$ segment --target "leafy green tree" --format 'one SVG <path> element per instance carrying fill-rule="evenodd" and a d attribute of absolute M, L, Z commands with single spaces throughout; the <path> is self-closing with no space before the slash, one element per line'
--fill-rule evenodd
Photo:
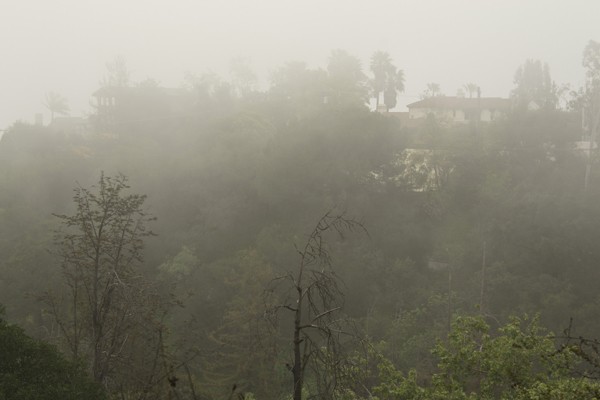
<path fill-rule="evenodd" d="M 586 70 L 586 84 L 582 94 L 583 120 L 586 129 L 589 136 L 588 161 L 586 167 L 585 182 L 585 189 L 588 190 L 592 166 L 594 161 L 592 152 L 594 143 L 597 143 L 598 135 L 600 128 L 600 42 L 590 41 L 585 48 L 583 58 L 583 65 Z"/>
<path fill-rule="evenodd" d="M 328 78 L 331 94 L 330 92 L 328 101 L 335 105 L 343 105 L 364 107 L 368 99 L 368 95 L 366 83 L 367 78 L 362 69 L 360 60 L 343 50 L 338 49 L 331 52 L 327 66 Z"/>
<path fill-rule="evenodd" d="M 85 370 L 79 364 L 69 361 L 53 347 L 46 343 L 27 336 L 20 327 L 9 324 L 3 319 L 3 311 L 0 307 L 0 399 L 7 400 L 47 400 L 62 399 L 69 400 L 82 399 L 99 400 L 107 398 L 100 385 L 86 375 Z"/>
<path fill-rule="evenodd" d="M 221 261 L 215 265 L 214 274 L 224 282 L 223 290 L 229 300 L 224 304 L 222 316 L 215 327 L 208 335 L 206 345 L 214 347 L 214 354 L 204 359 L 198 370 L 203 377 L 203 392 L 212 392 L 212 396 L 217 396 L 236 383 L 238 391 L 249 391 L 263 398 L 279 398 L 283 391 L 282 381 L 288 381 L 284 363 L 278 357 L 279 350 L 276 340 L 276 327 L 272 326 L 265 317 L 265 302 L 264 289 L 273 278 L 272 267 L 265 262 L 256 250 L 250 249 L 240 252 L 230 259 Z"/>
<path fill-rule="evenodd" d="M 321 69 L 309 69 L 304 62 L 293 61 L 274 71 L 271 76 L 271 86 L 267 95 L 270 102 L 270 110 L 274 111 L 279 109 L 280 118 L 284 124 L 288 124 L 292 122 L 296 121 L 323 109 L 323 105 L 326 100 L 328 92 L 327 85 L 327 72 Z"/>
<path fill-rule="evenodd" d="M 536 107 L 541 109 L 552 110 L 556 108 L 558 102 L 557 89 L 556 84 L 551 80 L 549 65 L 538 60 L 527 59 L 524 64 L 517 69 L 514 76 L 514 81 L 515 87 L 511 93 L 517 109 L 525 110 L 532 107 Z"/>
<path fill-rule="evenodd" d="M 583 61 L 583 65 L 586 69 L 586 74 L 587 82 L 588 86 L 596 87 L 600 85 L 600 42 L 591 40 L 586 46 L 584 50 Z"/>
<path fill-rule="evenodd" d="M 232 86 L 236 89 L 238 96 L 246 97 L 254 90 L 257 83 L 257 78 L 256 74 L 251 68 L 249 60 L 239 57 L 232 60 L 230 64 L 230 70 L 232 77 Z"/>
<path fill-rule="evenodd" d="M 592 137 L 596 138 L 600 127 L 600 42 L 590 41 L 587 45 L 584 51 L 583 61 L 583 65 L 586 70 L 586 86 L 585 91 L 587 114 L 588 121 L 586 121 Z"/>
<path fill-rule="evenodd" d="M 582 360 L 572 347 L 557 347 L 553 335 L 543 332 L 536 318 L 514 318 L 495 335 L 490 332 L 490 328 L 481 317 L 457 317 L 446 342 L 440 342 L 432 352 L 439 358 L 439 372 L 433 375 L 429 383 L 421 384 L 416 371 L 412 371 L 406 376 L 396 371 L 392 364 L 385 361 L 380 364 L 380 384 L 374 388 L 377 398 L 382 400 L 405 399 L 483 399 L 516 399 L 520 400 L 597 398 L 600 394 L 600 384 L 595 381 L 577 376 L 575 368 Z"/>

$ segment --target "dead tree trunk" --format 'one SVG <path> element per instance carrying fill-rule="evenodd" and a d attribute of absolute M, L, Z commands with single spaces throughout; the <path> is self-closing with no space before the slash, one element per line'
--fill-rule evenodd
<path fill-rule="evenodd" d="M 302 391 L 305 381 L 305 374 L 308 364 L 325 366 L 322 374 L 326 375 L 341 365 L 337 361 L 339 346 L 339 335 L 343 330 L 337 317 L 342 307 L 343 294 L 338 287 L 338 279 L 331 267 L 331 260 L 324 236 L 328 230 L 340 234 L 358 229 L 364 230 L 362 224 L 341 214 L 335 216 L 328 212 L 318 222 L 302 249 L 298 249 L 300 259 L 297 269 L 284 276 L 274 280 L 280 287 L 283 283 L 283 296 L 290 300 L 275 306 L 272 315 L 276 315 L 278 310 L 285 309 L 293 313 L 293 363 L 289 368 L 293 375 L 293 400 L 302 400 Z M 335 390 L 338 375 L 334 372 L 327 386 L 329 390 Z M 319 393 L 318 397 L 326 397 L 323 393 Z"/>

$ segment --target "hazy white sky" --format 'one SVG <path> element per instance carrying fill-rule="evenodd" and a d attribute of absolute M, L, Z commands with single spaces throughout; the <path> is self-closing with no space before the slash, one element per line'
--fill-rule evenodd
<path fill-rule="evenodd" d="M 226 76 L 231 58 L 247 57 L 263 81 L 267 81 L 269 72 L 291 60 L 305 61 L 312 67 L 325 67 L 330 50 L 338 48 L 344 49 L 360 58 L 367 70 L 370 55 L 377 50 L 389 51 L 398 67 L 405 71 L 406 91 L 399 103 L 404 105 L 418 99 L 427 82 L 438 82 L 445 94 L 454 95 L 458 87 L 468 82 L 479 83 L 483 96 L 507 96 L 511 88 L 514 70 L 528 58 L 540 59 L 549 63 L 554 81 L 579 86 L 583 79 L 581 60 L 583 48 L 590 39 L 600 40 L 600 0 L 369 0 L 60 0 L 0 0 L 0 129 L 4 129 L 18 119 L 32 121 L 35 113 L 45 111 L 42 102 L 46 92 L 55 91 L 68 98 L 72 115 L 83 115 L 89 111 L 89 99 L 105 72 L 105 64 L 119 54 L 125 56 L 134 82 L 153 77 L 164 86 L 180 86 L 186 71 L 201 72 L 211 70 Z"/>

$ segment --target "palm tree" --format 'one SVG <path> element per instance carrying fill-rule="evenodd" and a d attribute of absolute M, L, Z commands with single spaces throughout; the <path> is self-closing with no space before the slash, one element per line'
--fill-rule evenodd
<path fill-rule="evenodd" d="M 69 112 L 69 108 L 67 99 L 59 94 L 55 92 L 49 92 L 45 95 L 45 99 L 43 103 L 46 108 L 50 111 L 51 115 L 51 123 L 54 119 L 54 114 L 67 115 Z"/>
<path fill-rule="evenodd" d="M 373 93 L 376 98 L 376 106 L 379 107 L 380 93 L 384 92 L 384 103 L 388 110 L 396 105 L 397 93 L 404 91 L 404 74 L 402 70 L 398 70 L 392 63 L 392 59 L 387 52 L 376 51 L 371 58 L 370 68 L 373 73 L 373 78 L 371 82 Z"/>
<path fill-rule="evenodd" d="M 394 66 L 392 71 L 390 70 L 384 93 L 384 103 L 388 110 L 395 107 L 397 103 L 397 94 L 404 91 L 404 75 L 403 70 L 396 70 Z"/>
<path fill-rule="evenodd" d="M 478 90 L 478 85 L 473 83 L 467 83 L 462 87 L 466 90 L 465 91 L 469 93 L 469 98 L 473 98 L 473 96 Z"/>
<path fill-rule="evenodd" d="M 427 98 L 439 96 L 441 95 L 441 91 L 440 86 L 438 83 L 429 83 L 426 85 L 426 89 L 423 93 L 422 96 L 423 98 Z"/>
<path fill-rule="evenodd" d="M 376 99 L 376 106 L 378 109 L 380 97 L 380 93 L 384 91 L 387 78 L 387 73 L 392 65 L 391 58 L 387 52 L 380 51 L 376 51 L 371 57 L 371 61 L 370 68 L 373 74 L 373 78 L 371 82 L 374 95 Z"/>

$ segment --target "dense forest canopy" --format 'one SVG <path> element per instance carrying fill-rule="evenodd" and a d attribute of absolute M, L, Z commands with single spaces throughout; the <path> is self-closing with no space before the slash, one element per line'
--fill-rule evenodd
<path fill-rule="evenodd" d="M 600 364 L 594 340 L 600 330 L 598 290 L 600 251 L 596 239 L 600 233 L 600 174 L 597 151 L 600 57 L 598 42 L 591 41 L 585 48 L 586 87 L 570 92 L 553 82 L 548 64 L 529 59 L 515 72 L 512 99 L 495 103 L 509 108 L 482 113 L 483 96 L 475 83 L 464 83 L 464 94 L 451 101 L 471 107 L 458 121 L 434 108 L 421 118 L 392 111 L 408 77 L 388 53 L 376 51 L 366 67 L 347 51 L 333 50 L 325 68 L 310 68 L 302 62 L 290 62 L 274 71 L 269 89 L 258 90 L 251 67 L 239 59 L 231 83 L 213 74 L 189 75 L 181 89 L 165 88 L 154 81 L 131 82 L 123 59 L 112 62 L 102 88 L 92 94 L 95 111 L 84 122 L 59 117 L 69 108 L 59 93 L 48 94 L 46 105 L 55 114 L 50 125 L 14 123 L 0 141 L 0 302 L 6 309 L 6 318 L 37 339 L 57 345 L 61 356 L 0 319 L 0 330 L 16 337 L 12 347 L 38 348 L 42 357 L 73 371 L 84 371 L 112 398 L 380 399 L 477 398 L 585 398 L 599 393 Z M 423 101 L 446 102 L 435 83 L 428 85 Z M 0 394 L 4 388 L 12 377 L 0 374 Z M 377 111 L 370 110 L 369 99 L 376 99 Z"/>

